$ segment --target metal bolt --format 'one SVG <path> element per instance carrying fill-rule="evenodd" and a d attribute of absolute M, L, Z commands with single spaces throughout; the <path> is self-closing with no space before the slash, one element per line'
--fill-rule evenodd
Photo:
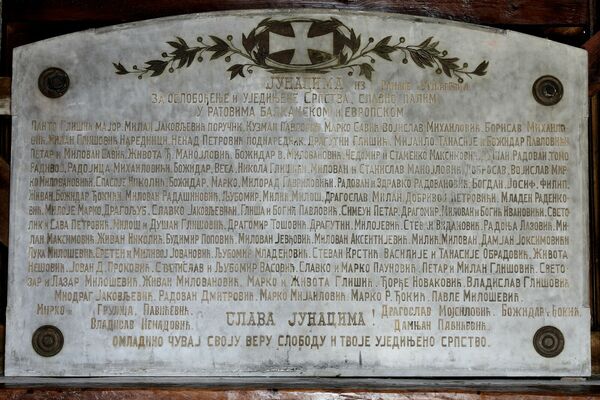
<path fill-rule="evenodd" d="M 34 333 L 32 339 L 32 345 L 37 354 L 44 357 L 50 357 L 54 356 L 60 352 L 64 343 L 64 338 L 61 331 L 57 327 L 50 325 L 45 325 L 38 328 Z"/>
<path fill-rule="evenodd" d="M 45 70 L 39 75 L 38 84 L 39 89 L 46 97 L 53 98 L 58 98 L 64 95 L 68 90 L 70 82 L 69 78 L 66 72 L 59 68 L 52 67 Z"/>
<path fill-rule="evenodd" d="M 532 89 L 533 95 L 537 102 L 545 106 L 551 106 L 557 104 L 562 98 L 564 92 L 562 84 L 559 79 L 553 76 L 547 75 L 539 78 L 534 82 Z"/>
<path fill-rule="evenodd" d="M 555 327 L 551 326 L 545 326 L 537 330 L 533 338 L 533 344 L 536 351 L 543 357 L 550 358 L 558 356 L 564 350 L 564 337 L 561 331 Z"/>

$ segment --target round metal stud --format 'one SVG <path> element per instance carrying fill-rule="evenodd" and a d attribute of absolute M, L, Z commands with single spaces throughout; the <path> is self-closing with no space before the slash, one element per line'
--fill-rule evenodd
<path fill-rule="evenodd" d="M 536 331 L 533 340 L 533 344 L 536 351 L 543 357 L 550 358 L 558 356 L 564 350 L 564 337 L 561 331 L 555 327 L 551 326 L 544 326 Z"/>
<path fill-rule="evenodd" d="M 539 78 L 534 82 L 532 89 L 533 95 L 537 102 L 545 106 L 551 106 L 557 104 L 562 98 L 564 92 L 562 83 L 554 76 L 547 75 Z"/>
<path fill-rule="evenodd" d="M 66 72 L 61 69 L 52 67 L 45 70 L 39 75 L 38 84 L 39 89 L 46 97 L 53 98 L 58 98 L 64 95 L 68 90 L 70 82 L 69 78 Z"/>
<path fill-rule="evenodd" d="M 32 345 L 37 354 L 44 357 L 50 357 L 54 356 L 60 352 L 64 343 L 64 338 L 62 332 L 57 327 L 50 325 L 43 325 L 34 332 L 32 339 Z"/>

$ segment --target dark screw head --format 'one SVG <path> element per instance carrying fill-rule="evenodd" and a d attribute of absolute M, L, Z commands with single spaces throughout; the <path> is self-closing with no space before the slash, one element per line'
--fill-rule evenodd
<path fill-rule="evenodd" d="M 557 104 L 562 99 L 563 93 L 563 87 L 561 82 L 555 77 L 548 75 L 538 78 L 534 83 L 532 89 L 533 95 L 537 102 L 545 106 L 551 106 Z"/>
<path fill-rule="evenodd" d="M 558 356 L 564 350 L 564 337 L 561 331 L 555 327 L 551 326 L 544 326 L 536 331 L 533 340 L 533 344 L 536 351 L 543 357 L 550 358 Z"/>
<path fill-rule="evenodd" d="M 34 332 L 32 339 L 32 345 L 37 354 L 44 357 L 50 357 L 54 356 L 60 352 L 64 343 L 64 338 L 61 331 L 57 327 L 49 325 L 43 325 Z"/>
<path fill-rule="evenodd" d="M 63 96 L 68 90 L 70 82 L 68 75 L 61 69 L 52 67 L 45 70 L 39 75 L 38 84 L 39 89 L 46 97 L 53 98 L 57 98 Z"/>

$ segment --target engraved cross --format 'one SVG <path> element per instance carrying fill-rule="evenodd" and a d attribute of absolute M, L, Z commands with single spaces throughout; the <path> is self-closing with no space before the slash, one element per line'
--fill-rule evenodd
<path fill-rule="evenodd" d="M 294 49 L 294 54 L 290 64 L 302 65 L 311 64 L 308 51 L 309 49 L 321 51 L 328 53 L 333 53 L 333 35 L 332 33 L 312 38 L 308 38 L 308 32 L 312 23 L 310 22 L 291 22 L 294 33 L 294 37 L 292 38 L 276 34 L 275 38 L 271 32 L 269 35 L 269 52 L 274 53 L 285 50 Z"/>

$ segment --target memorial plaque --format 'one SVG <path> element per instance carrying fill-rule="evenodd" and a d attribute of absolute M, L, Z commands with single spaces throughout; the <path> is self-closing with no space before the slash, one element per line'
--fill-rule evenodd
<path fill-rule="evenodd" d="M 516 33 L 450 22 L 388 14 L 302 10 L 213 13 L 169 18 L 78 33 L 20 47 L 14 54 L 10 264 L 6 364 L 7 375 L 79 376 L 112 375 L 331 376 L 578 376 L 590 374 L 588 282 L 587 122 L 587 59 L 583 50 Z"/>

